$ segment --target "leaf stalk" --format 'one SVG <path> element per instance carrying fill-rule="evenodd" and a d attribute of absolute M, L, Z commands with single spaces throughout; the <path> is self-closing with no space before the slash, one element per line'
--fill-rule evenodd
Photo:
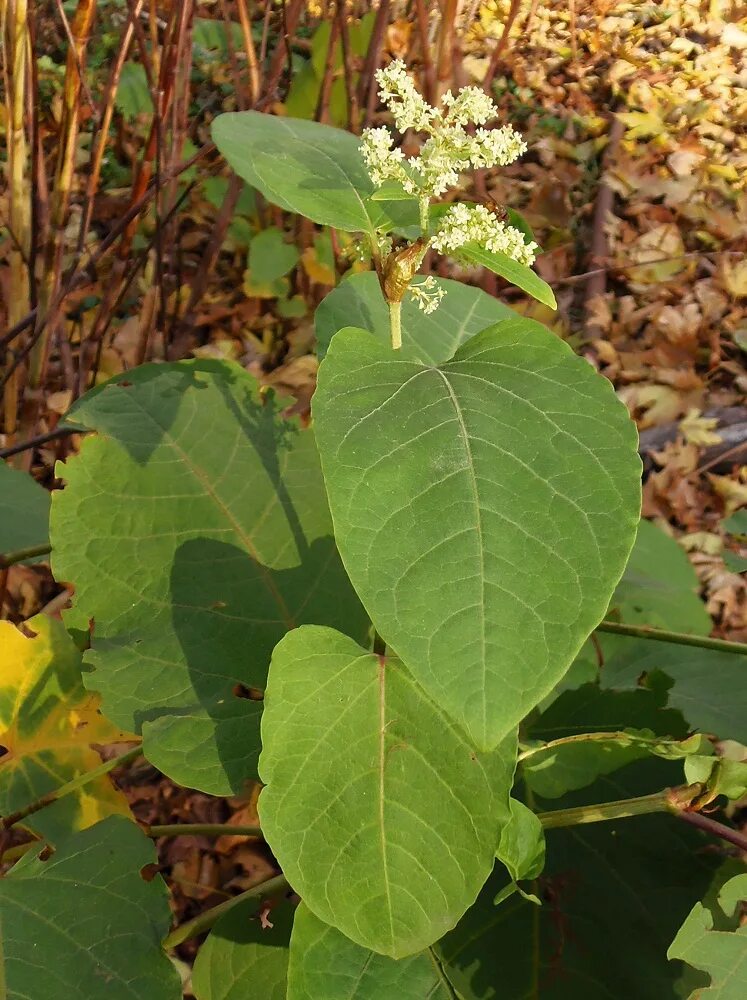
<path fill-rule="evenodd" d="M 600 631 L 615 634 L 720 651 L 740 655 L 747 655 L 747 644 L 717 638 L 670 631 L 645 625 L 631 625 L 604 620 L 596 627 L 596 631 Z"/>
<path fill-rule="evenodd" d="M 187 940 L 207 931 L 223 916 L 235 907 L 252 898 L 261 899 L 277 894 L 288 888 L 288 882 L 284 875 L 278 875 L 251 888 L 209 909 L 176 928 L 163 940 L 163 948 L 167 950 L 173 948 Z"/>

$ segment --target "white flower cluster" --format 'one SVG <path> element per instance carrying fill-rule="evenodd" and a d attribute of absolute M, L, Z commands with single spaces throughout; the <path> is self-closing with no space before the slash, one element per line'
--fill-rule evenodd
<path fill-rule="evenodd" d="M 439 285 L 433 276 L 427 276 L 420 282 L 409 285 L 409 292 L 415 301 L 419 309 L 426 314 L 430 314 L 436 310 L 446 293 L 445 289 Z"/>
<path fill-rule="evenodd" d="M 490 97 L 477 87 L 465 87 L 455 96 L 449 91 L 444 95 L 441 109 L 431 108 L 416 89 L 402 60 L 396 60 L 386 68 L 377 72 L 381 98 L 392 113 L 396 128 L 401 132 L 410 129 L 426 132 L 428 136 L 418 156 L 406 160 L 401 150 L 393 148 L 393 138 L 385 127 L 364 130 L 360 150 L 373 181 L 378 186 L 389 180 L 399 182 L 408 193 L 423 198 L 437 197 L 458 183 L 460 170 L 510 164 L 526 151 L 526 144 L 510 125 L 491 130 L 478 127 L 472 135 L 465 128 L 469 125 L 481 126 L 498 115 L 498 109 Z"/>
<path fill-rule="evenodd" d="M 431 242 L 434 249 L 443 254 L 452 253 L 467 243 L 477 243 L 492 252 L 505 254 L 520 263 L 530 266 L 535 260 L 537 244 L 533 242 L 525 243 L 523 234 L 517 229 L 502 222 L 483 205 L 470 205 L 462 203 L 451 206 L 444 216 L 438 229 Z"/>

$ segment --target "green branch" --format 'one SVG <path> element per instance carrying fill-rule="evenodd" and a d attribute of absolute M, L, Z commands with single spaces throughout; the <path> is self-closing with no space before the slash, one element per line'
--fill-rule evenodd
<path fill-rule="evenodd" d="M 178 824 L 152 825 L 144 827 L 146 834 L 151 837 L 156 838 L 164 836 L 171 837 L 186 835 L 196 835 L 220 837 L 224 835 L 262 837 L 261 829 L 256 826 L 224 824 L 196 823 L 180 823 Z"/>
<path fill-rule="evenodd" d="M 91 782 L 133 759 L 141 754 L 141 748 L 139 744 L 126 752 L 103 763 L 98 767 L 82 774 L 38 799 L 29 805 L 1 819 L 0 824 L 0 829 L 8 829 L 22 820 L 85 786 Z"/>
<path fill-rule="evenodd" d="M 261 899 L 277 894 L 288 888 L 288 883 L 284 875 L 278 875 L 231 898 L 207 910 L 176 928 L 164 939 L 163 944 L 164 949 L 170 949 L 208 930 L 225 914 L 248 899 L 254 898 Z"/>
<path fill-rule="evenodd" d="M 629 625 L 605 620 L 596 627 L 596 631 L 605 632 L 633 637 L 721 651 L 739 655 L 747 655 L 747 644 L 711 637 L 675 632 L 644 625 Z"/>
<path fill-rule="evenodd" d="M 25 560 L 48 554 L 51 550 L 51 545 L 49 542 L 29 547 L 12 552 L 0 554 L 0 571 Z"/>
<path fill-rule="evenodd" d="M 667 789 L 661 792 L 635 798 L 539 813 L 537 815 L 544 829 L 551 829 L 617 819 L 658 812 L 667 812 L 672 810 L 672 789 Z"/>

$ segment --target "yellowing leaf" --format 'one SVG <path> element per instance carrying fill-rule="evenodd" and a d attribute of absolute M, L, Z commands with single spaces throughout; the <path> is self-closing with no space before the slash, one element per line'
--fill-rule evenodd
<path fill-rule="evenodd" d="M 303 267 L 308 276 L 315 282 L 327 285 L 334 285 L 336 281 L 336 276 L 333 268 L 319 257 L 315 248 L 309 247 L 303 253 L 301 258 Z"/>
<path fill-rule="evenodd" d="M 723 499 L 726 513 L 731 514 L 739 508 L 747 506 L 747 483 L 738 482 L 728 476 L 724 476 L 709 474 L 708 477 L 716 493 Z"/>
<path fill-rule="evenodd" d="M 679 428 L 688 443 L 700 446 L 705 446 L 721 443 L 722 439 L 720 435 L 713 432 L 719 422 L 717 418 L 703 417 L 698 409 L 692 408 L 680 422 Z"/>
<path fill-rule="evenodd" d="M 747 297 L 747 260 L 740 260 L 732 264 L 727 258 L 722 261 L 721 276 L 724 288 L 735 298 L 740 298 Z"/>
<path fill-rule="evenodd" d="M 627 128 L 626 138 L 642 138 L 659 136 L 667 131 L 667 125 L 656 111 L 636 112 L 620 113 L 617 116 Z"/>
<path fill-rule="evenodd" d="M 42 614 L 27 622 L 30 638 L 8 622 L 0 622 L 0 648 L 2 652 L 2 668 L 0 672 L 0 744 L 6 751 L 0 759 L 0 814 L 6 815 L 22 808 L 81 774 L 98 766 L 102 760 L 90 746 L 135 738 L 113 727 L 98 711 L 99 696 L 84 689 L 81 676 L 81 655 L 61 623 Z M 126 799 L 114 787 L 108 777 L 102 777 L 31 816 L 24 825 L 52 841 L 67 832 L 83 829 L 114 813 L 130 815 Z"/>
<path fill-rule="evenodd" d="M 629 269 L 629 276 L 633 287 L 657 284 L 669 280 L 688 266 L 688 261 L 684 257 L 685 249 L 679 229 L 674 223 L 663 223 L 642 234 L 629 248 L 629 263 L 647 265 Z"/>

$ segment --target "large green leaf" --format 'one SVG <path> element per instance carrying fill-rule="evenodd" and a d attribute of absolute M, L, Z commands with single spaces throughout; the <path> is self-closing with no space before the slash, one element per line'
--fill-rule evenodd
<path fill-rule="evenodd" d="M 497 752 L 478 755 L 462 734 L 416 684 L 398 661 L 366 652 L 352 640 L 328 628 L 305 626 L 286 635 L 273 654 L 262 726 L 261 779 L 266 785 L 258 801 L 263 833 L 291 883 L 314 913 L 363 946 L 393 957 L 407 956 L 429 945 L 457 922 L 490 872 L 502 824 L 508 820 L 516 740 L 512 733 Z"/>
<path fill-rule="evenodd" d="M 214 120 L 212 130 L 213 138 L 218 148 L 238 175 L 258 190 L 272 203 L 322 224 L 346 231 L 372 231 L 383 216 L 379 206 L 367 204 L 374 188 L 359 152 L 359 139 L 351 133 L 314 122 L 247 111 L 222 114 Z"/>
<path fill-rule="evenodd" d="M 543 304 L 553 309 L 557 309 L 557 303 L 551 287 L 530 268 L 516 261 L 504 254 L 491 252 L 476 244 L 467 244 L 459 249 L 457 255 L 474 264 L 482 266 L 502 277 L 528 294 Z"/>
<path fill-rule="evenodd" d="M 347 328 L 336 335 L 320 370 L 313 411 L 338 546 L 351 578 L 382 637 L 400 655 L 417 680 L 462 725 L 480 748 L 494 747 L 563 676 L 587 635 L 601 619 L 632 547 L 640 504 L 640 470 L 634 426 L 608 383 L 540 324 L 519 318 L 498 323 L 461 346 L 453 360 L 437 368 L 401 358 L 368 332 Z"/>
<path fill-rule="evenodd" d="M 533 885 L 543 904 L 540 908 L 515 894 L 496 907 L 492 902 L 505 886 L 506 875 L 498 869 L 460 924 L 436 946 L 447 975 L 463 1000 L 512 1000 L 536 998 L 543 1000 L 623 1000 L 676 1000 L 682 965 L 667 961 L 667 947 L 695 899 L 704 894 L 720 858 L 704 849 L 706 842 L 700 833 L 667 815 L 650 815 L 547 831 L 547 864 L 542 876 Z M 661 761 L 644 761 L 602 779 L 591 789 L 561 801 L 563 807 L 596 801 L 613 800 L 656 790 L 675 781 L 674 765 Z"/>
<path fill-rule="evenodd" d="M 278 402 L 261 397 L 254 379 L 234 364 L 203 361 L 143 367 L 85 396 L 75 409 L 76 419 L 99 432 L 85 440 L 80 454 L 58 470 L 68 485 L 54 497 L 52 513 L 55 576 L 75 583 L 76 597 L 70 623 L 82 628 L 95 621 L 87 684 L 102 694 L 105 714 L 124 728 L 143 732 L 145 754 L 178 782 L 225 795 L 256 773 L 260 703 L 247 697 L 247 688 L 263 688 L 272 648 L 288 628 L 307 621 L 336 625 L 362 638 L 368 625 L 336 552 L 313 435 L 280 416 Z"/>
<path fill-rule="evenodd" d="M 642 678 L 647 685 L 660 686 L 657 676 L 667 678 L 670 684 L 667 694 L 669 706 L 680 711 L 692 729 L 747 743 L 747 713 L 743 710 L 747 699 L 747 656 L 627 637 L 606 635 L 601 644 L 606 656 L 600 679 L 604 686 L 616 689 L 634 689 Z"/>
<path fill-rule="evenodd" d="M 424 314 L 410 297 L 406 297 L 402 307 L 403 346 L 402 357 L 411 358 L 432 364 L 438 364 L 450 360 L 458 346 L 473 335 L 503 319 L 515 317 L 513 310 L 477 288 L 447 279 L 434 279 L 446 294 L 435 313 Z M 389 311 L 374 272 L 364 272 L 347 278 L 322 301 L 315 314 L 315 325 L 318 357 L 323 360 L 333 336 L 341 328 L 351 326 L 370 331 L 383 343 L 390 344 Z"/>
<path fill-rule="evenodd" d="M 0 926 L 3 944 L 0 953 L 0 992 L 13 1000 L 91 1000 L 102 997 L 113 1000 L 178 1000 L 183 995 L 178 974 L 160 945 L 171 921 L 166 889 L 159 875 L 147 881 L 140 875 L 143 868 L 156 862 L 155 848 L 134 823 L 119 817 L 112 817 L 59 843 L 51 858 L 45 861 L 33 853 L 27 854 L 0 882 Z"/>
<path fill-rule="evenodd" d="M 717 899 L 696 904 L 679 930 L 669 949 L 669 957 L 682 960 L 710 976 L 710 987 L 698 989 L 690 995 L 690 1000 L 743 1000 L 747 983 L 747 924 L 740 926 L 739 905 L 747 899 L 747 874 L 739 874 L 728 880 L 721 888 Z"/>
<path fill-rule="evenodd" d="M 380 955 L 356 944 L 333 927 L 319 920 L 306 905 L 301 904 L 296 914 L 291 941 L 287 1000 L 398 1000 L 454 1000 L 454 995 L 432 950 L 424 950 L 399 961 Z"/>
<path fill-rule="evenodd" d="M 45 544 L 48 540 L 48 528 L 50 501 L 50 493 L 42 487 L 26 472 L 14 469 L 0 459 L 0 554 L 13 552 Z"/>
<path fill-rule="evenodd" d="M 272 908 L 265 927 L 257 914 L 258 905 L 256 900 L 249 900 L 233 908 L 218 921 L 200 950 L 194 964 L 192 976 L 192 988 L 197 1000 L 286 1000 L 289 953 L 288 949 L 294 918 L 295 907 L 287 900 Z"/>

